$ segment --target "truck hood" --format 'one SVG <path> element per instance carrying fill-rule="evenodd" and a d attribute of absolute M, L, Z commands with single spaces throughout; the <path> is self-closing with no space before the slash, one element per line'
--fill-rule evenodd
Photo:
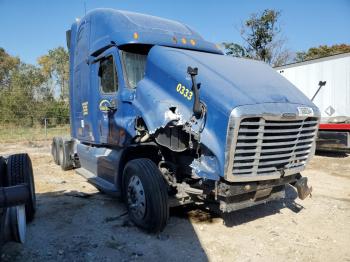
<path fill-rule="evenodd" d="M 213 102 L 227 113 L 232 111 L 233 108 L 242 105 L 264 103 L 295 103 L 309 105 L 313 105 L 307 97 L 282 76 L 269 66 L 262 62 L 250 59 L 236 58 L 228 56 L 195 51 L 156 46 L 151 49 L 149 54 L 147 68 L 146 76 L 157 82 L 166 76 L 173 81 L 161 82 L 162 88 L 171 92 L 175 91 L 176 86 L 179 82 L 190 89 L 192 84 L 186 68 L 189 66 L 198 68 L 197 82 L 201 83 L 200 95 L 202 100 L 208 103 Z"/>
<path fill-rule="evenodd" d="M 310 100 L 288 81 L 269 66 L 262 62 L 248 59 L 235 58 L 228 56 L 195 51 L 158 46 L 154 46 L 150 51 L 147 60 L 145 78 L 137 85 L 134 103 L 141 113 L 151 133 L 161 127 L 169 121 L 177 117 L 179 123 L 188 121 L 192 115 L 193 98 L 186 97 L 186 89 L 191 90 L 192 83 L 187 71 L 188 66 L 198 67 L 197 83 L 200 83 L 200 98 L 207 108 L 207 116 L 204 130 L 201 135 L 201 143 L 205 144 L 218 158 L 220 163 L 221 175 L 224 163 L 227 129 L 230 114 L 235 108 L 248 105 L 265 104 L 269 106 L 263 107 L 266 112 L 256 112 L 256 114 L 266 113 L 274 107 L 279 107 L 281 112 L 290 113 L 297 113 L 297 106 L 306 106 L 314 108 L 314 112 L 319 112 Z M 178 89 L 180 84 L 183 91 Z"/>

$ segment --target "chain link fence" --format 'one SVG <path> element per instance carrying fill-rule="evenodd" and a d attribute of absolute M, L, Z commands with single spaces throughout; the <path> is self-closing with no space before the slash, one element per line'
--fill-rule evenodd
<path fill-rule="evenodd" d="M 69 117 L 59 117 L 55 118 L 44 118 L 39 121 L 33 125 L 9 124 L 0 124 L 0 143 L 13 142 L 28 141 L 51 140 L 55 136 L 68 136 L 70 133 Z"/>

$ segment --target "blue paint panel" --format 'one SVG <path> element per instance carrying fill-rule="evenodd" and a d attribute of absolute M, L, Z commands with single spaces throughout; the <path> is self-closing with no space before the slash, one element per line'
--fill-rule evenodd
<path fill-rule="evenodd" d="M 88 146 L 81 144 L 77 144 L 77 151 L 82 167 L 96 176 L 105 180 L 111 183 L 116 186 L 116 190 L 119 191 L 118 174 L 119 161 L 124 150 L 113 150 L 102 147 L 94 147 Z"/>
<path fill-rule="evenodd" d="M 179 47 L 216 53 L 222 53 L 214 44 L 206 41 L 197 33 L 187 26 L 178 22 L 148 15 L 105 8 L 97 9 L 90 12 L 77 23 L 79 27 L 87 23 L 91 23 L 90 40 L 89 46 L 87 46 L 89 54 L 109 44 L 113 41 L 119 46 L 132 43 L 140 43 L 154 45 L 159 45 Z M 134 32 L 138 33 L 138 38 L 134 39 Z M 182 38 L 186 38 L 186 43 L 182 43 Z M 193 46 L 191 39 L 196 42 Z M 87 51 L 81 51 L 85 53 Z"/>

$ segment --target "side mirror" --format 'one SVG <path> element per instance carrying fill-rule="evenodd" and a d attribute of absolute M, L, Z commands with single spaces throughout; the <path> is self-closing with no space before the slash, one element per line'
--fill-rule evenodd
<path fill-rule="evenodd" d="M 189 66 L 188 65 L 187 72 L 187 73 L 191 75 L 191 76 L 193 75 L 195 75 L 193 76 L 198 75 L 198 68 L 194 67 L 196 68 L 193 68 Z"/>
<path fill-rule="evenodd" d="M 66 31 L 66 42 L 68 50 L 70 50 L 71 36 L 71 30 L 67 30 L 69 31 Z"/>

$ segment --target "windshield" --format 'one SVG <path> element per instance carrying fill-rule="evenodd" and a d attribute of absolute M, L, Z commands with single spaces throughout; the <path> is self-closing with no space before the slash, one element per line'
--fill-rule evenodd
<path fill-rule="evenodd" d="M 147 55 L 143 54 L 133 53 L 135 52 L 122 51 L 123 56 L 124 68 L 126 76 L 126 80 L 129 87 L 131 88 L 135 88 L 138 82 L 144 78 L 145 72 Z"/>

